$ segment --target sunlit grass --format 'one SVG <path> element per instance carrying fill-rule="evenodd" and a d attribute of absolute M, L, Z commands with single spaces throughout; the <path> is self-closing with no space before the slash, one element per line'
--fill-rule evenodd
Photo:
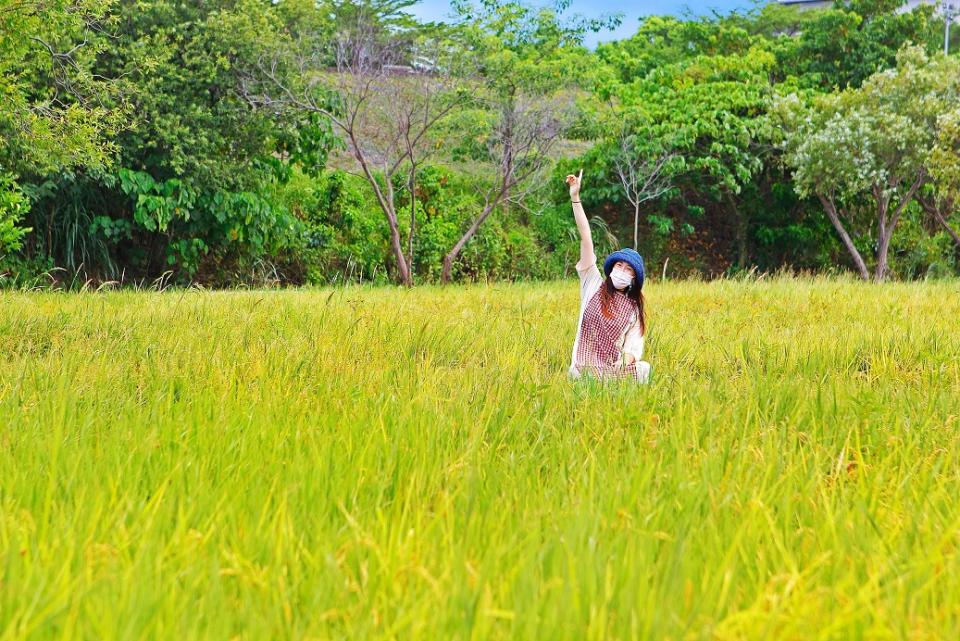
<path fill-rule="evenodd" d="M 956 282 L 872 285 L 843 279 L 649 284 L 651 385 L 573 385 L 566 377 L 578 305 L 576 283 L 265 292 L 138 292 L 0 294 L 0 639 L 392 639 L 840 639 L 865 638 L 954 639 L 960 637 L 960 442 L 960 286 Z"/>

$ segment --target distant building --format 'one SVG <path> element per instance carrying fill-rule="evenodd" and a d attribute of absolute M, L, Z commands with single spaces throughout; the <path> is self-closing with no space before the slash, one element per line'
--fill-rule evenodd
<path fill-rule="evenodd" d="M 831 0 L 777 0 L 781 5 L 794 6 L 801 10 L 812 9 L 820 9 L 832 7 L 835 3 Z M 956 6 L 960 6 L 960 0 L 949 0 L 946 2 L 942 2 L 930 0 L 906 0 L 898 11 L 903 12 L 909 11 L 922 4 L 928 4 L 937 5 L 937 12 L 942 13 L 941 5 L 950 4 Z"/>
<path fill-rule="evenodd" d="M 803 10 L 810 9 L 819 9 L 831 7 L 834 3 L 832 0 L 778 0 L 779 3 L 783 5 L 793 6 Z"/>

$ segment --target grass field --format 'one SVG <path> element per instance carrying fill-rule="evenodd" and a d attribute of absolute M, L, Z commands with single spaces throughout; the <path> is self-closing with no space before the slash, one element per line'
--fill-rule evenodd
<path fill-rule="evenodd" d="M 867 285 L 847 280 L 785 280 L 652 283 L 646 288 L 651 322 L 646 358 L 654 365 L 651 385 L 587 386 L 566 379 L 578 303 L 576 283 L 265 292 L 0 293 L 0 639 L 960 639 L 960 283 Z"/>

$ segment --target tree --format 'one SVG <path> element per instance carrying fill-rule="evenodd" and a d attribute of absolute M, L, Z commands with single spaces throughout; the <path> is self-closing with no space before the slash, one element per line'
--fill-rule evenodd
<path fill-rule="evenodd" d="M 474 237 L 480 227 L 499 206 L 509 203 L 521 205 L 529 194 L 542 186 L 543 182 L 536 177 L 543 176 L 551 161 L 551 154 L 562 134 L 573 120 L 573 98 L 562 95 L 550 96 L 514 95 L 500 105 L 491 127 L 485 134 L 486 160 L 484 164 L 490 172 L 481 195 L 483 203 L 481 210 L 444 257 L 441 278 L 445 284 L 451 281 L 454 262 L 468 242 Z"/>
<path fill-rule="evenodd" d="M 764 262 L 761 253 L 781 247 L 780 257 L 766 256 L 778 262 L 791 255 L 814 262 L 823 261 L 823 225 L 805 214 L 808 199 L 775 196 L 794 189 L 782 172 L 778 149 L 768 145 L 763 124 L 773 95 L 794 90 L 821 92 L 847 86 L 859 86 L 867 76 L 894 63 L 896 51 L 909 40 L 930 46 L 932 32 L 928 6 L 901 13 L 895 0 L 861 0 L 826 10 L 801 11 L 774 3 L 747 12 L 705 19 L 654 17 L 645 19 L 634 37 L 598 46 L 598 56 L 610 65 L 618 80 L 602 86 L 597 96 L 626 110 L 637 109 L 661 129 L 652 134 L 678 153 L 686 169 L 675 179 L 677 199 L 669 196 L 660 199 L 657 218 L 668 223 L 685 218 L 684 228 L 696 229 L 718 241 L 731 237 L 736 264 Z M 641 139 L 652 140 L 648 132 Z"/>
<path fill-rule="evenodd" d="M 439 121 L 457 107 L 463 97 L 452 81 L 447 60 L 438 40 L 415 37 L 409 33 L 386 28 L 383 23 L 384 15 L 389 18 L 410 2 L 381 3 L 339 6 L 343 13 L 334 41 L 332 70 L 324 66 L 328 45 L 322 34 L 304 28 L 278 52 L 265 57 L 242 79 L 242 91 L 250 103 L 261 109 L 291 109 L 295 111 L 320 114 L 329 120 L 342 136 L 349 154 L 370 186 L 390 228 L 391 246 L 400 282 L 408 286 L 413 285 L 413 205 L 407 246 L 409 253 L 405 256 L 397 208 L 394 178 L 399 172 L 408 171 L 410 193 L 415 194 L 416 168 L 428 150 L 429 135 Z M 425 58 L 428 69 L 421 72 L 408 63 L 415 62 L 414 46 L 417 42 L 422 47 L 431 45 Z"/>
<path fill-rule="evenodd" d="M 737 264 L 743 269 L 749 261 L 749 218 L 736 199 L 763 167 L 761 137 L 763 118 L 772 88 L 768 77 L 776 61 L 772 53 L 756 45 L 742 54 L 728 55 L 701 55 L 655 70 L 628 84 L 613 83 L 602 93 L 604 97 L 617 97 L 625 111 L 642 114 L 634 120 L 646 123 L 642 138 L 651 147 L 676 156 L 673 162 L 677 171 L 682 170 L 685 179 L 676 186 L 685 202 L 710 204 L 733 228 L 737 252 Z"/>
<path fill-rule="evenodd" d="M 286 134 L 268 115 L 252 112 L 236 91 L 236 70 L 279 31 L 273 6 L 254 0 L 219 0 L 197 3 L 151 0 L 141 3 L 72 1 L 14 3 L 10 13 L 0 12 L 0 20 L 34 34 L 36 39 L 0 38 L 0 48 L 33 45 L 16 82 L 37 105 L 12 128 L 24 135 L 4 137 L 21 166 L 17 178 L 31 204 L 25 220 L 37 231 L 24 242 L 24 253 L 102 278 L 155 275 L 170 268 L 191 277 L 203 256 L 224 271 L 225 261 L 260 256 L 292 238 L 296 221 L 264 200 L 265 186 L 282 174 L 272 154 Z M 135 181 L 124 180 L 123 175 L 138 175 Z M 29 158 L 43 159 L 26 167 Z"/>
<path fill-rule="evenodd" d="M 488 217 L 500 206 L 508 203 L 519 204 L 544 182 L 536 180 L 550 165 L 556 144 L 572 124 L 576 113 L 573 89 L 582 81 L 589 81 L 589 54 L 582 48 L 582 38 L 587 31 L 618 23 L 618 18 L 603 18 L 594 21 L 575 19 L 565 22 L 557 16 L 570 6 L 569 0 L 558 3 L 555 9 L 537 10 L 518 1 L 482 0 L 478 7 L 463 1 L 453 2 L 453 9 L 457 16 L 462 49 L 474 58 L 475 66 L 470 82 L 476 89 L 473 106 L 489 114 L 473 155 L 484 166 L 491 177 L 482 193 L 483 207 L 443 259 L 442 281 L 448 283 L 452 278 L 454 262 Z"/>
<path fill-rule="evenodd" d="M 693 59 L 721 55 L 746 54 L 758 41 L 743 27 L 727 19 L 722 20 L 707 18 L 688 19 L 671 16 L 651 16 L 643 19 L 636 33 L 628 39 L 598 44 L 597 53 L 599 60 L 610 65 L 617 75 L 619 82 L 627 84 L 645 77 L 653 71 Z"/>
<path fill-rule="evenodd" d="M 949 222 L 949 217 L 958 211 L 960 203 L 960 109 L 954 109 L 938 117 L 936 139 L 928 157 L 927 167 L 931 178 L 931 188 L 919 198 L 921 205 L 948 233 L 960 248 L 960 234 Z"/>
<path fill-rule="evenodd" d="M 850 87 L 858 87 L 871 75 L 895 65 L 897 52 L 907 43 L 927 44 L 928 53 L 938 51 L 937 43 L 942 41 L 931 23 L 934 3 L 922 3 L 909 11 L 899 11 L 904 4 L 904 0 L 853 0 L 825 10 L 811 12 L 796 23 L 800 32 L 796 37 L 775 39 L 778 62 L 776 72 L 779 79 L 796 76 L 801 85 L 828 91 Z"/>
<path fill-rule="evenodd" d="M 112 137 L 122 126 L 125 105 L 121 102 L 114 107 L 104 104 L 109 95 L 118 95 L 116 83 L 94 72 L 96 57 L 103 50 L 98 34 L 110 24 L 111 3 L 92 0 L 57 0 L 50 2 L 35 0 L 0 0 L 0 168 L 22 173 L 86 166 L 103 167 L 110 163 L 116 150 Z"/>
<path fill-rule="evenodd" d="M 956 61 L 937 56 L 931 59 L 920 47 L 908 47 L 898 54 L 896 68 L 874 74 L 859 88 L 817 97 L 806 107 L 794 93 L 778 103 L 775 116 L 783 127 L 785 160 L 794 170 L 795 187 L 800 195 L 817 197 L 852 258 L 860 276 L 869 280 L 869 270 L 844 221 L 857 225 L 858 214 L 871 221 L 876 230 L 876 258 L 873 280 L 882 281 L 888 274 L 888 251 L 894 230 L 903 213 L 929 178 L 928 160 L 937 137 L 939 117 L 957 100 L 960 75 Z"/>
<path fill-rule="evenodd" d="M 679 158 L 677 154 L 658 147 L 655 139 L 644 136 L 644 132 L 631 133 L 625 128 L 621 128 L 616 140 L 617 146 L 613 153 L 614 170 L 622 186 L 627 199 L 633 207 L 633 246 L 635 250 L 638 246 L 640 208 L 642 204 L 662 198 L 673 191 L 672 178 L 678 170 Z"/>
<path fill-rule="evenodd" d="M 119 83 L 96 72 L 96 60 L 103 50 L 101 32 L 113 24 L 109 13 L 113 3 L 84 0 L 56 0 L 49 2 L 26 0 L 0 0 L 0 259 L 8 252 L 20 250 L 30 228 L 19 224 L 32 215 L 32 179 L 37 176 L 70 174 L 77 171 L 102 171 L 113 163 L 118 148 L 113 137 L 125 127 L 126 106 Z"/>

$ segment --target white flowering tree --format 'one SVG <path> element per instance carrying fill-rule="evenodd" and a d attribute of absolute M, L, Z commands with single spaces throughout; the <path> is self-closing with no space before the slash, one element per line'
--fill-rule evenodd
<path fill-rule="evenodd" d="M 950 216 L 960 214 L 960 106 L 953 110 L 941 115 L 938 121 L 937 139 L 929 157 L 928 165 L 932 180 L 931 187 L 921 200 L 923 206 L 948 233 L 960 248 L 960 234 L 955 226 L 950 223 Z"/>
<path fill-rule="evenodd" d="M 795 188 L 800 195 L 817 197 L 849 253 L 861 277 L 865 280 L 871 277 L 867 264 L 848 228 L 867 234 L 875 251 L 873 279 L 879 281 L 888 276 L 888 252 L 893 233 L 903 213 L 930 178 L 930 158 L 938 137 L 941 116 L 954 106 L 960 93 L 960 69 L 956 60 L 937 56 L 930 59 L 920 47 L 907 47 L 899 53 L 896 68 L 874 74 L 859 88 L 817 97 L 807 105 L 795 94 L 780 100 L 772 109 L 785 151 L 784 159 L 794 172 Z"/>

